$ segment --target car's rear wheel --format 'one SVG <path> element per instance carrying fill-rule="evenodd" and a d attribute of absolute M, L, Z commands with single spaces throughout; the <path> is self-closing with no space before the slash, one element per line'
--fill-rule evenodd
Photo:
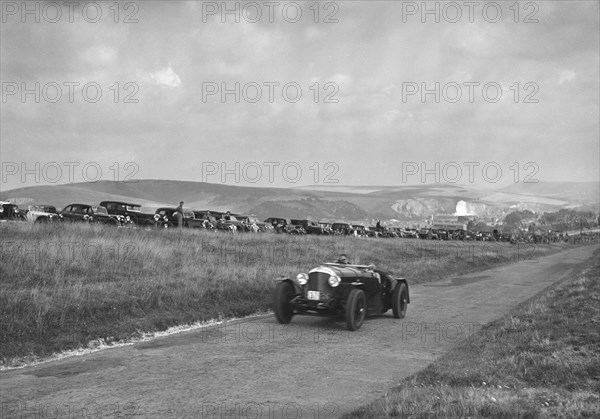
<path fill-rule="evenodd" d="M 276 286 L 273 295 L 273 309 L 278 322 L 282 324 L 288 324 L 291 320 L 293 316 L 293 308 L 290 302 L 294 294 L 293 286 L 288 282 L 279 282 Z"/>
<path fill-rule="evenodd" d="M 50 220 L 46 217 L 40 217 L 36 219 L 35 223 L 40 224 L 47 224 L 49 221 Z"/>
<path fill-rule="evenodd" d="M 357 289 L 353 289 L 350 293 L 346 304 L 345 317 L 347 326 L 349 330 L 354 331 L 360 328 L 366 316 L 367 310 L 366 297 L 364 291 Z"/>
<path fill-rule="evenodd" d="M 392 306 L 393 314 L 394 318 L 401 319 L 405 317 L 407 309 L 407 304 L 408 296 L 406 284 L 398 282 L 395 287 L 392 297 Z"/>

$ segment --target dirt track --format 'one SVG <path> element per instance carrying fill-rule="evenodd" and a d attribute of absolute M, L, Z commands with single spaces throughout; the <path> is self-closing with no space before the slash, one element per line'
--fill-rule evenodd
<path fill-rule="evenodd" d="M 217 418 L 335 417 L 381 395 L 401 379 L 421 369 L 457 342 L 477 332 L 482 325 L 507 313 L 518 303 L 531 297 L 548 286 L 566 277 L 599 246 L 595 245 L 571 249 L 541 258 L 535 263 L 520 263 L 434 283 L 411 287 L 411 299 L 406 320 L 394 320 L 390 312 L 380 317 L 368 319 L 356 333 L 347 331 L 343 322 L 313 317 L 295 317 L 290 325 L 283 327 L 271 316 L 231 323 L 206 330 L 197 330 L 134 345 L 0 373 L 2 417 L 125 417 L 135 412 L 143 417 L 160 418 L 194 417 Z"/>

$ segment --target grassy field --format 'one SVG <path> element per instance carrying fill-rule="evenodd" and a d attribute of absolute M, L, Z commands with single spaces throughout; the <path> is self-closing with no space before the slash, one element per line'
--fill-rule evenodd
<path fill-rule="evenodd" d="M 495 418 L 600 417 L 600 264 L 598 251 L 593 261 L 589 261 L 578 275 L 545 291 L 517 308 L 509 315 L 487 326 L 479 333 L 450 351 L 424 370 L 403 380 L 400 385 L 382 398 L 347 415 L 343 418 L 376 418 L 385 417 L 418 418 L 491 417 Z"/>
<path fill-rule="evenodd" d="M 100 339 L 108 344 L 177 325 L 222 318 L 239 317 L 269 310 L 274 277 L 305 271 L 320 262 L 335 260 L 340 253 L 346 253 L 353 263 L 374 263 L 380 268 L 408 278 L 412 284 L 488 268 L 503 263 L 535 260 L 537 255 L 558 250 L 571 245 L 561 244 L 530 247 L 505 244 L 436 242 L 405 239 L 379 239 L 276 235 L 231 235 L 201 231 L 118 229 L 87 225 L 37 225 L 4 223 L 1 227 L 0 283 L 0 357 L 4 366 L 13 365 L 64 350 L 85 347 L 91 341 Z"/>

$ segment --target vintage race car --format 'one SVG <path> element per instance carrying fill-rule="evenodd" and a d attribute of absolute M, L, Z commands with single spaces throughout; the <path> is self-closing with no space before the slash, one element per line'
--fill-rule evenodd
<path fill-rule="evenodd" d="M 378 270 L 372 265 L 353 265 L 342 263 L 326 263 L 311 270 L 307 273 L 299 273 L 295 278 L 283 277 L 276 279 L 276 285 L 273 295 L 273 307 L 276 318 L 281 324 L 288 324 L 295 315 L 344 316 L 348 329 L 353 331 L 360 328 L 366 316 L 383 314 L 392 308 L 394 318 L 400 319 L 405 317 L 408 303 L 410 302 L 408 284 L 405 278 L 395 278 L 385 272 Z"/>

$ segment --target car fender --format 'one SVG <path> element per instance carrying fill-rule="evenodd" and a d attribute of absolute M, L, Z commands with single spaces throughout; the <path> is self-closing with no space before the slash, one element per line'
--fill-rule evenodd
<path fill-rule="evenodd" d="M 348 299 L 350 292 L 354 289 L 360 289 L 364 291 L 367 295 L 367 291 L 364 283 L 359 281 L 355 281 L 357 282 L 346 283 L 345 285 L 346 285 L 343 291 L 343 299 L 346 301 Z"/>
<path fill-rule="evenodd" d="M 393 278 L 394 282 L 393 286 L 393 290 L 397 283 L 400 283 L 405 285 L 407 290 L 407 303 L 410 303 L 410 297 L 409 286 L 407 280 L 404 278 Z"/>
<path fill-rule="evenodd" d="M 295 281 L 288 277 L 279 277 L 275 279 L 276 283 L 285 282 L 289 283 L 293 286 L 295 294 L 299 294 L 303 291 L 302 290 L 301 286 Z"/>

